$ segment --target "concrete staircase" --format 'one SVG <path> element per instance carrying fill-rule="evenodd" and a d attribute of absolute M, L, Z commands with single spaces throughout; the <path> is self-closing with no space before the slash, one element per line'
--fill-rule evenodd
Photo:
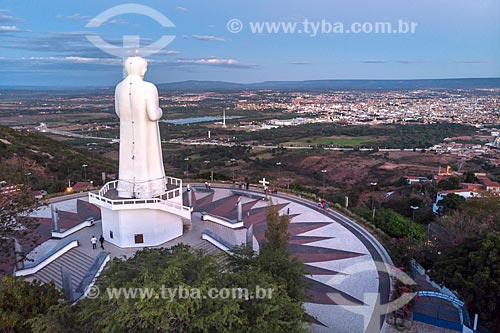
<path fill-rule="evenodd" d="M 48 283 L 54 280 L 55 286 L 59 289 L 63 288 L 62 287 L 61 267 L 66 267 L 71 273 L 71 279 L 72 289 L 76 290 L 83 278 L 87 273 L 94 262 L 93 258 L 75 248 L 69 251 L 36 273 L 28 277 L 27 280 L 31 281 L 36 279 L 44 283 Z"/>
<path fill-rule="evenodd" d="M 209 242 L 207 241 L 203 241 L 199 243 L 193 246 L 192 245 L 193 249 L 199 250 L 203 250 L 206 254 L 212 255 L 216 255 L 223 254 L 224 252 Z"/>

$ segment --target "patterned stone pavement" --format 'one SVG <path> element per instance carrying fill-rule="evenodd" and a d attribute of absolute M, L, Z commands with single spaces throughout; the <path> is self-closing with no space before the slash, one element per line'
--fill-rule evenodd
<path fill-rule="evenodd" d="M 320 211 L 281 197 L 272 197 L 272 202 L 279 210 L 281 214 L 290 214 L 291 220 L 289 228 L 290 240 L 288 249 L 292 255 L 301 259 L 309 273 L 306 277 L 308 284 L 308 301 L 305 305 L 307 312 L 316 318 L 317 324 L 310 325 L 314 332 L 329 332 L 350 333 L 363 332 L 363 317 L 359 313 L 365 312 L 360 307 L 374 307 L 365 294 L 378 293 L 379 286 L 378 273 L 369 250 L 353 233 Z M 237 216 L 236 204 L 239 196 L 233 195 L 228 189 L 215 189 L 215 192 L 195 191 L 194 210 L 235 220 Z M 268 201 L 243 197 L 243 221 L 246 228 L 253 226 L 253 233 L 258 242 L 262 244 L 266 227 L 265 217 Z"/>
<path fill-rule="evenodd" d="M 264 241 L 266 209 L 271 202 L 279 208 L 280 214 L 289 214 L 291 219 L 289 230 L 290 235 L 289 248 L 291 255 L 300 258 L 309 273 L 306 277 L 308 284 L 308 299 L 305 305 L 306 311 L 316 319 L 316 324 L 311 325 L 312 332 L 362 333 L 364 323 L 362 313 L 371 313 L 375 302 L 368 295 L 378 293 L 380 288 L 379 276 L 374 263 L 373 249 L 369 249 L 367 242 L 332 216 L 321 210 L 302 203 L 294 197 L 272 196 L 270 201 L 242 196 L 244 228 L 252 226 L 255 239 L 260 245 Z M 229 189 L 217 188 L 212 191 L 192 190 L 194 210 L 192 217 L 192 228 L 180 237 L 160 246 L 168 247 L 182 242 L 195 246 L 200 244 L 202 231 L 210 226 L 200 219 L 200 213 L 204 212 L 233 220 L 237 218 L 237 210 L 236 205 L 239 195 L 234 195 Z M 60 217 L 80 224 L 86 216 L 95 212 L 85 198 L 56 202 L 56 207 L 63 212 Z M 102 230 L 99 221 L 92 228 L 85 228 L 70 236 L 80 240 L 80 250 L 94 258 L 101 250 L 92 250 L 90 243 L 92 235 L 100 236 Z M 112 257 L 131 257 L 138 249 L 122 249 L 105 242 L 105 250 L 111 253 Z M 36 215 L 50 225 L 50 208 L 43 208 Z M 241 235 L 236 235 L 231 239 L 241 239 Z M 56 246 L 57 242 L 51 242 L 50 247 Z M 184 195 L 184 205 L 188 200 Z"/>

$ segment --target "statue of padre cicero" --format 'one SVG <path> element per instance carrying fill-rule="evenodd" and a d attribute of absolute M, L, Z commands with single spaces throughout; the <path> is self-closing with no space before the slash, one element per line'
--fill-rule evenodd
<path fill-rule="evenodd" d="M 158 91 L 154 84 L 142 80 L 147 70 L 147 61 L 139 56 L 134 56 L 126 59 L 124 66 L 128 76 L 116 86 L 115 95 L 115 110 L 120 120 L 119 180 L 117 189 L 119 198 L 151 198 L 166 191 L 166 186 L 158 121 L 162 116 L 162 111 L 159 105 Z"/>

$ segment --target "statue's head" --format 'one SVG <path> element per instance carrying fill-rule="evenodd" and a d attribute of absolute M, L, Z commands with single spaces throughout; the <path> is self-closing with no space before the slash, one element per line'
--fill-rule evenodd
<path fill-rule="evenodd" d="M 137 75 L 143 77 L 144 77 L 145 74 L 147 70 L 147 62 L 144 58 L 137 56 L 134 56 L 127 58 L 124 65 L 125 69 L 129 76 L 130 75 Z"/>

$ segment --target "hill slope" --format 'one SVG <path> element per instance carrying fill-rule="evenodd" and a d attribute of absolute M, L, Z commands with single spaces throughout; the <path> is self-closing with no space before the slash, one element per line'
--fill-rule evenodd
<path fill-rule="evenodd" d="M 34 189 L 46 189 L 49 193 L 63 191 L 69 179 L 73 182 L 84 180 L 82 164 L 87 164 L 87 179 L 101 183 L 101 172 L 116 172 L 117 167 L 115 163 L 99 155 L 76 149 L 64 143 L 56 141 L 38 133 L 16 130 L 0 125 L 0 181 L 5 181 L 8 185 L 21 183 L 29 185 Z"/>

